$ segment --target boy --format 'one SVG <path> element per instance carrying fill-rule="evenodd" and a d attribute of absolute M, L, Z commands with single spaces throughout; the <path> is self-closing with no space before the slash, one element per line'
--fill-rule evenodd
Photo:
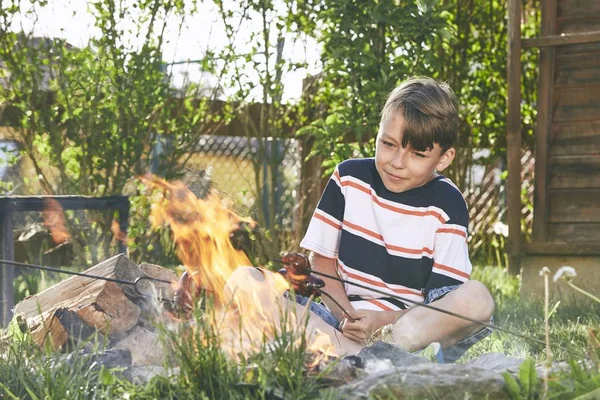
<path fill-rule="evenodd" d="M 339 164 L 324 191 L 301 246 L 310 251 L 313 269 L 417 302 L 422 302 L 485 322 L 489 322 L 494 310 L 494 302 L 486 287 L 478 281 L 469 280 L 471 269 L 467 247 L 468 211 L 461 193 L 450 180 L 439 174 L 450 165 L 456 154 L 452 146 L 456 138 L 459 122 L 456 97 L 448 86 L 427 78 L 412 78 L 393 90 L 384 106 L 376 144 L 375 159 L 352 159 Z M 421 350 L 435 341 L 441 344 L 446 361 L 454 361 L 473 344 L 490 333 L 480 325 L 433 310 L 406 304 L 396 299 L 348 284 L 318 276 L 326 282 L 325 290 L 353 317 L 348 319 L 340 307 L 324 295 L 323 300 L 333 315 L 325 315 L 325 321 L 340 321 L 336 328 L 347 338 L 357 342 L 363 342 L 386 327 L 390 328 L 394 342 L 409 351 Z"/>
<path fill-rule="evenodd" d="M 374 159 L 350 159 L 339 164 L 327 185 L 300 246 L 311 251 L 312 270 L 331 275 L 416 302 L 422 302 L 484 322 L 489 322 L 495 308 L 493 300 L 484 284 L 469 279 L 471 268 L 467 246 L 468 212 L 462 194 L 450 180 L 439 174 L 450 165 L 455 155 L 453 144 L 457 136 L 458 122 L 457 100 L 450 88 L 429 78 L 415 78 L 407 81 L 392 91 L 383 108 Z M 408 351 L 416 351 L 438 342 L 444 350 L 436 354 L 438 361 L 454 361 L 476 342 L 490 333 L 480 325 L 387 296 L 315 274 L 325 282 L 324 289 L 344 310 L 326 296 L 321 296 L 327 308 L 315 303 L 310 303 L 309 331 L 319 330 L 330 335 L 338 353 L 348 354 L 358 351 L 367 340 L 384 330 L 391 331 L 392 341 Z M 269 291 L 269 273 L 251 268 L 237 268 L 227 284 L 231 293 L 253 290 L 264 297 L 254 301 L 264 305 L 278 303 Z M 308 304 L 308 298 L 296 295 L 297 307 Z M 281 303 L 271 309 L 275 318 Z"/>

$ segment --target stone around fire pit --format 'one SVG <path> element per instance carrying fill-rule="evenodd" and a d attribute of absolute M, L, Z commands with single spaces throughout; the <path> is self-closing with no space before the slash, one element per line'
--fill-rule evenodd
<path fill-rule="evenodd" d="M 428 359 L 411 353 L 404 350 L 399 346 L 385 342 L 378 341 L 360 350 L 357 356 L 361 358 L 365 369 L 368 373 L 377 372 L 383 369 L 388 369 L 396 367 L 403 367 L 427 363 L 431 363 Z"/>
<path fill-rule="evenodd" d="M 424 363 L 411 366 L 386 370 L 369 376 L 363 379 L 340 388 L 340 398 L 347 400 L 375 398 L 385 395 L 386 398 L 407 399 L 427 399 L 462 400 L 466 398 L 481 399 L 510 399 L 504 388 L 505 383 L 501 374 L 479 367 L 453 364 L 444 364 Z"/>
<path fill-rule="evenodd" d="M 410 399 L 432 398 L 445 400 L 470 398 L 509 399 L 502 372 L 507 371 L 515 375 L 523 360 L 512 358 L 499 353 L 489 353 L 463 364 L 437 364 L 417 355 L 407 352 L 398 346 L 383 342 L 377 342 L 364 348 L 356 355 L 361 359 L 368 376 L 358 375 L 359 379 L 340 387 L 333 392 L 334 397 L 346 400 L 376 398 L 379 394 L 387 398 Z M 346 376 L 351 376 L 346 370 Z"/>

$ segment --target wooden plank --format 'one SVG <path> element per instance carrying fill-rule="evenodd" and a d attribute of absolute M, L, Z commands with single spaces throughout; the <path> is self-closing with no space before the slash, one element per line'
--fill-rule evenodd
<path fill-rule="evenodd" d="M 548 196 L 549 208 L 548 222 L 561 223 L 574 223 L 578 222 L 589 223 L 596 223 L 600 222 L 600 190 L 589 189 L 581 190 L 571 190 L 550 191 Z"/>
<path fill-rule="evenodd" d="M 545 243 L 533 242 L 535 243 L 524 244 L 523 249 L 524 253 L 529 254 L 558 255 L 600 255 L 600 244 L 596 243 L 572 243 L 550 242 Z"/>
<path fill-rule="evenodd" d="M 600 43 L 600 31 L 594 31 L 590 32 L 586 32 L 568 34 L 550 35 L 527 39 L 523 39 L 523 48 L 530 48 L 547 47 L 558 46 L 577 45 L 591 43 Z"/>
<path fill-rule="evenodd" d="M 596 120 L 600 114 L 600 86 L 589 86 L 582 88 L 555 88 L 553 98 L 553 122 L 570 121 L 589 121 Z"/>
<path fill-rule="evenodd" d="M 550 101 L 553 95 L 554 55 L 554 48 L 541 48 L 540 52 L 538 84 L 537 119 L 536 130 L 536 152 L 534 198 L 534 218 L 532 230 L 532 236 L 535 241 L 546 241 L 547 207 L 548 155 L 550 132 L 550 128 L 552 117 Z M 541 34 L 545 36 L 554 34 L 556 15 L 556 0 L 544 0 L 542 4 L 542 19 Z"/>
<path fill-rule="evenodd" d="M 555 72 L 554 81 L 555 87 L 567 87 L 593 85 L 600 85 L 600 54 L 596 57 L 591 57 L 587 55 L 582 56 L 578 55 L 567 58 L 557 58 L 555 61 Z"/>
<path fill-rule="evenodd" d="M 572 156 L 556 156 L 551 158 L 550 163 L 549 189 L 600 189 L 600 154 L 596 155 Z"/>
<path fill-rule="evenodd" d="M 596 0 L 559 0 L 557 3 L 557 17 L 562 18 L 570 18 L 574 17 L 583 16 L 587 14 L 593 14 L 600 13 L 600 2 Z"/>
<path fill-rule="evenodd" d="M 548 229 L 548 240 L 551 242 L 584 243 L 595 243 L 600 244 L 600 223 L 580 223 L 566 224 L 562 223 L 560 224 L 549 224 Z"/>
<path fill-rule="evenodd" d="M 508 0 L 508 53 L 507 76 L 508 80 L 507 117 L 507 164 L 508 170 L 507 195 L 507 220 L 510 232 L 507 241 L 509 257 L 509 270 L 513 273 L 518 273 L 521 268 L 520 264 L 521 250 L 521 228 L 520 223 L 522 205 L 520 196 L 521 176 L 521 166 L 520 162 L 521 154 L 521 115 L 520 111 L 521 95 L 520 91 L 521 85 L 521 0 Z"/>
<path fill-rule="evenodd" d="M 553 123 L 551 130 L 551 147 L 550 156 L 571 155 L 577 155 L 600 154 L 600 119 L 593 121 Z"/>
<path fill-rule="evenodd" d="M 596 14 L 589 14 L 582 17 L 570 18 L 563 18 L 557 19 L 556 28 L 556 34 L 569 33 L 583 33 L 587 32 L 600 31 L 600 13 Z"/>
<path fill-rule="evenodd" d="M 578 44 L 574 44 L 562 46 L 557 46 L 556 48 L 557 56 L 562 56 L 569 57 L 577 54 L 588 53 L 592 53 L 597 54 L 600 50 L 600 42 L 592 42 L 590 43 Z"/>

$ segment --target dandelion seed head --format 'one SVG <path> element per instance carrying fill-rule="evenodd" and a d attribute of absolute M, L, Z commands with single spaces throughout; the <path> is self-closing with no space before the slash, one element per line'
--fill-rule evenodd
<path fill-rule="evenodd" d="M 561 266 L 556 272 L 553 278 L 555 282 L 559 280 L 559 279 L 563 279 L 567 281 L 569 281 L 573 278 L 577 276 L 576 270 L 573 267 L 569 266 Z"/>

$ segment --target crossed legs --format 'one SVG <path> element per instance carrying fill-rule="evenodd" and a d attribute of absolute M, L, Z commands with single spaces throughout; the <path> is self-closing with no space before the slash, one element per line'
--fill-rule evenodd
<path fill-rule="evenodd" d="M 252 267 L 241 267 L 236 270 L 227 282 L 226 291 L 244 302 L 251 302 L 262 308 L 264 314 L 269 315 L 275 323 L 281 320 L 282 312 L 290 312 L 297 319 L 308 317 L 307 332 L 309 340 L 319 331 L 329 336 L 338 354 L 354 354 L 360 350 L 362 344 L 349 339 L 306 308 L 282 296 L 276 289 L 269 271 L 262 271 Z M 443 348 L 447 348 L 482 329 L 482 325 L 474 323 L 433 310 L 417 306 L 412 308 L 393 324 L 392 334 L 393 342 L 408 351 L 420 350 L 433 342 L 440 342 Z M 432 306 L 464 315 L 481 322 L 489 322 L 494 310 L 494 302 L 487 288 L 481 282 L 471 280 L 466 282 L 440 299 L 433 302 Z M 298 321 L 299 326 L 304 322 Z"/>

